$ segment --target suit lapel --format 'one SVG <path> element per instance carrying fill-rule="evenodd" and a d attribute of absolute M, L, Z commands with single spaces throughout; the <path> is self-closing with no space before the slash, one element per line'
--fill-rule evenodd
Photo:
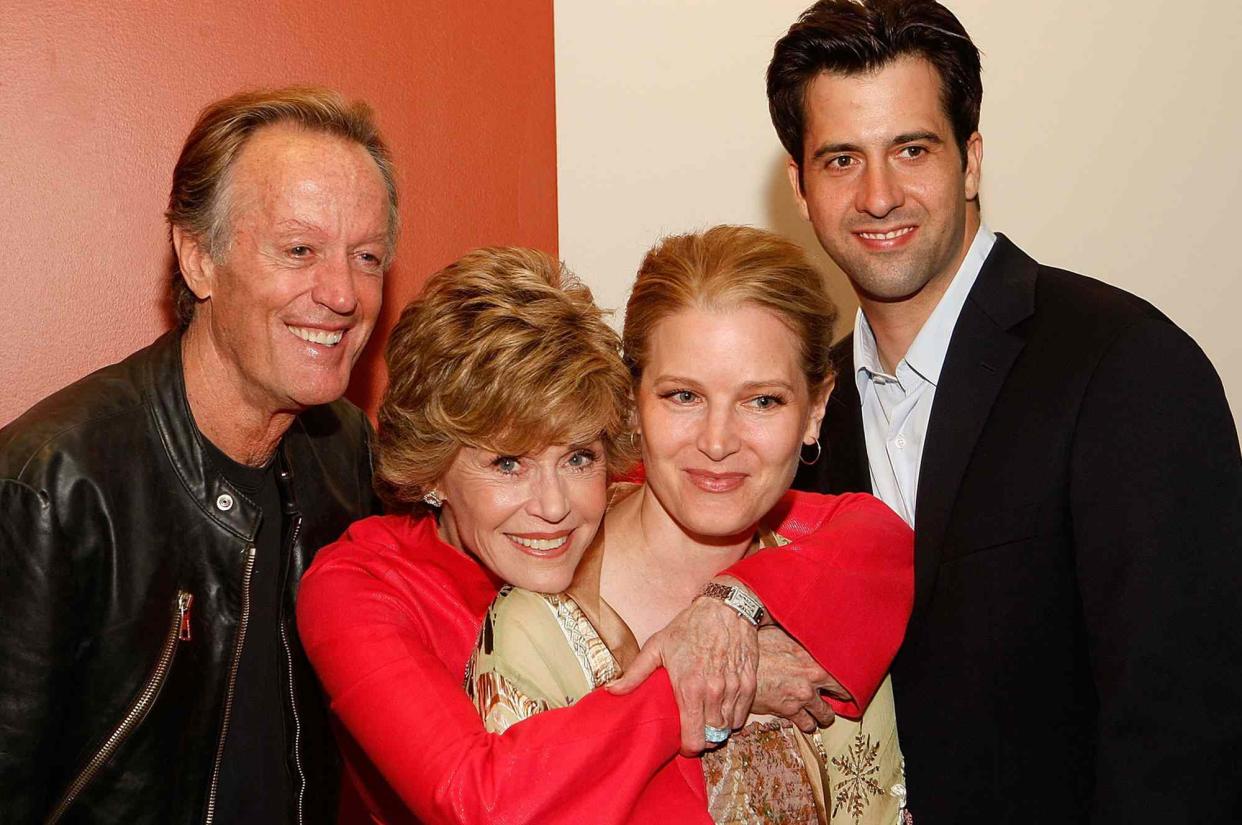
<path fill-rule="evenodd" d="M 942 554 L 943 541 L 961 481 L 994 402 L 1026 340 L 1013 328 L 1033 313 L 1037 264 L 1000 234 L 983 267 L 954 328 L 936 391 L 922 457 L 916 507 L 916 538 L 915 561 L 916 589 L 915 612 L 923 610 L 932 592 Z"/>

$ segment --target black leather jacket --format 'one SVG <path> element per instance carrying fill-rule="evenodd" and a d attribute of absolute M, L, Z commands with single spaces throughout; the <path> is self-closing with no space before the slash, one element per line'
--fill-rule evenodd
<path fill-rule="evenodd" d="M 46 399 L 0 432 L 0 822 L 211 823 L 240 650 L 245 642 L 254 541 L 261 514 L 254 504 L 205 465 L 203 445 L 187 406 L 178 334 L 171 332 L 152 345 Z M 374 511 L 369 454 L 370 426 L 358 408 L 342 401 L 305 411 L 288 431 L 279 450 L 280 483 L 288 527 L 283 544 L 280 672 L 283 676 L 293 822 L 335 821 L 340 764 L 317 683 L 295 635 L 294 601 L 299 579 L 319 547 L 337 538 L 349 523 Z"/>

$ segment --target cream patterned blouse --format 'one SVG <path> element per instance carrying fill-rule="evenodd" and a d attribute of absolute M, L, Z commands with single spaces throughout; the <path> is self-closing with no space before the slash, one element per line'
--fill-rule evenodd
<path fill-rule="evenodd" d="M 863 717 L 857 721 L 838 716 L 830 726 L 809 737 L 785 721 L 760 716 L 703 759 L 711 816 L 716 823 L 825 823 L 829 825 L 909 825 L 890 678 L 885 679 Z M 599 578 L 604 546 L 603 529 L 580 565 L 568 592 L 549 596 L 506 586 L 488 609 L 476 648 L 467 667 L 465 686 L 489 731 L 498 732 L 543 710 L 571 705 L 592 690 L 617 677 L 639 648 L 621 618 L 599 596 Z M 787 543 L 777 535 L 775 544 Z"/>

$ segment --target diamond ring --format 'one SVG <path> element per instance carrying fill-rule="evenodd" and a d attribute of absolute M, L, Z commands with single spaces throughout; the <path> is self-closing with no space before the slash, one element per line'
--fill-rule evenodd
<path fill-rule="evenodd" d="M 719 744 L 725 742 L 731 734 L 731 729 L 727 727 L 717 727 L 706 725 L 704 729 L 705 738 L 708 743 L 715 744 Z"/>

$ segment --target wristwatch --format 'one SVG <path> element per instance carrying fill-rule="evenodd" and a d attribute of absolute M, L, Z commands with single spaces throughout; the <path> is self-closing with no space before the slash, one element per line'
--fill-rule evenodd
<path fill-rule="evenodd" d="M 711 582 L 701 591 L 700 595 L 722 601 L 726 605 L 736 611 L 739 615 L 753 626 L 758 627 L 763 620 L 766 612 L 762 604 L 757 598 L 747 591 L 737 587 Z"/>

